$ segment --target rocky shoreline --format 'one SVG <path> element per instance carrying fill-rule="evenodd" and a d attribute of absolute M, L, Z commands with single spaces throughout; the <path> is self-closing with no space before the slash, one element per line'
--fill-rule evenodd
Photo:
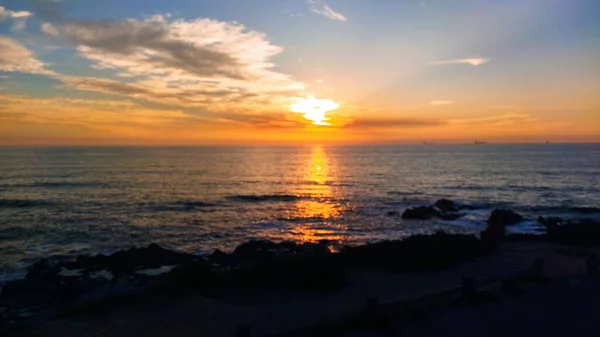
<path fill-rule="evenodd" d="M 429 272 L 453 267 L 465 261 L 479 258 L 494 253 L 495 248 L 503 242 L 528 240 L 543 241 L 567 245 L 586 246 L 600 245 L 600 223 L 590 220 L 569 220 L 540 217 L 537 222 L 546 229 L 546 233 L 538 235 L 505 235 L 504 227 L 523 221 L 523 217 L 509 210 L 495 210 L 490 217 L 487 228 L 479 238 L 473 235 L 438 233 L 431 235 L 414 236 L 398 241 L 386 241 L 358 246 L 347 246 L 335 252 L 331 248 L 332 242 L 305 243 L 260 241 L 250 241 L 239 246 L 231 253 L 216 251 L 210 255 L 202 256 L 171 251 L 154 244 L 141 248 L 134 248 L 108 255 L 80 256 L 71 261 L 41 260 L 30 267 L 25 278 L 4 284 L 0 296 L 0 331 L 17 326 L 34 324 L 69 312 L 86 305 L 121 296 L 141 295 L 145 296 L 155 292 L 182 293 L 190 292 L 211 298 L 233 298 L 240 293 L 262 293 L 279 289 L 311 293 L 331 292 L 344 286 L 347 274 L 357 270 L 383 270 L 394 273 L 413 272 Z M 460 213 L 460 206 L 448 201 L 438 201 L 434 206 L 425 206 L 416 212 L 430 211 L 431 216 L 440 217 Z M 413 211 L 407 210 L 403 216 L 408 219 Z"/>

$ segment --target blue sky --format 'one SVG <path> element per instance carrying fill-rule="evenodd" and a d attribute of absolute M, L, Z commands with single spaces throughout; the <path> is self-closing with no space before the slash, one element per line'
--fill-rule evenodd
<path fill-rule="evenodd" d="M 3 131 L 19 143 L 31 138 L 32 130 L 44 129 L 45 141 L 78 142 L 82 134 L 101 143 L 107 138 L 130 142 L 159 140 L 184 122 L 190 126 L 177 142 L 259 141 L 267 129 L 269 142 L 306 139 L 333 141 L 351 137 L 359 142 L 427 140 L 434 139 L 457 141 L 484 135 L 506 141 L 531 141 L 552 137 L 566 141 L 595 140 L 594 134 L 600 134 L 600 10 L 600 1 L 588 0 L 238 0 L 122 1 L 46 0 L 0 0 L 0 101 L 0 110 L 11 129 Z M 336 102 L 340 108 L 327 112 L 332 122 L 328 131 L 308 131 L 296 114 L 289 112 L 290 101 L 310 95 Z M 90 116 L 105 101 L 115 106 L 126 104 L 132 116 L 105 113 L 103 118 Z M 32 106 L 44 101 L 53 107 L 53 114 L 40 115 L 22 102 L 28 98 Z M 229 137 L 236 129 L 247 138 Z"/>

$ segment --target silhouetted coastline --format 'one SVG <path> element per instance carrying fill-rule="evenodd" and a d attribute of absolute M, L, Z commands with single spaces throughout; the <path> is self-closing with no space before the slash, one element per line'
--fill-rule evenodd
<path fill-rule="evenodd" d="M 24 325 L 34 325 L 57 315 L 63 317 L 77 311 L 81 308 L 119 298 L 134 296 L 154 296 L 159 293 L 184 294 L 226 300 L 273 292 L 284 292 L 318 294 L 334 293 L 345 287 L 350 273 L 379 271 L 393 273 L 434 273 L 451 269 L 463 263 L 494 254 L 497 245 L 509 242 L 542 242 L 574 246 L 600 246 L 600 223 L 592 220 L 566 220 L 554 217 L 540 217 L 537 222 L 547 229 L 547 233 L 536 235 L 506 235 L 493 230 L 494 226 L 510 226 L 525 219 L 510 210 L 496 210 L 491 214 L 488 226 L 481 239 L 473 235 L 438 233 L 431 235 L 419 235 L 396 241 L 385 241 L 357 246 L 345 246 L 338 252 L 332 252 L 332 241 L 313 243 L 277 242 L 255 240 L 239 245 L 231 254 L 217 250 L 211 254 L 203 256 L 171 251 L 154 244 L 144 248 L 134 248 L 108 255 L 80 256 L 70 261 L 46 259 L 37 262 L 30 267 L 25 278 L 5 284 L 0 295 L 1 325 L 5 330 Z M 440 200 L 433 206 L 421 206 L 436 212 L 455 212 L 460 211 L 452 201 Z M 502 235 L 491 240 L 490 235 Z"/>

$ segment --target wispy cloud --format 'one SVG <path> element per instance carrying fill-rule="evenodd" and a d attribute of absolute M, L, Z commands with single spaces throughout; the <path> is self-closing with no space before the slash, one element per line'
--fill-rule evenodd
<path fill-rule="evenodd" d="M 442 120 L 425 119 L 403 118 L 359 118 L 343 126 L 345 128 L 367 128 L 382 129 L 405 128 L 414 128 L 438 126 L 444 125 L 447 123 Z"/>
<path fill-rule="evenodd" d="M 502 126 L 511 125 L 519 123 L 529 123 L 538 121 L 530 115 L 525 113 L 513 112 L 499 115 L 495 115 L 483 117 L 470 118 L 464 119 L 457 119 L 449 121 L 452 124 L 490 124 L 498 126 Z"/>
<path fill-rule="evenodd" d="M 340 13 L 335 11 L 323 0 L 308 0 L 309 5 L 312 12 L 322 15 L 332 20 L 341 21 L 347 21 L 346 17 Z"/>
<path fill-rule="evenodd" d="M 491 59 L 487 58 L 466 58 L 462 59 L 457 59 L 433 62 L 430 64 L 439 65 L 460 64 L 468 64 L 473 66 L 477 66 L 485 64 L 491 61 Z"/>
<path fill-rule="evenodd" d="M 0 36 L 0 71 L 11 72 L 38 73 L 48 73 L 50 72 L 44 69 L 44 63 L 37 59 L 33 53 L 27 48 L 11 38 Z"/>
<path fill-rule="evenodd" d="M 434 100 L 436 101 L 431 101 L 429 104 L 434 106 L 445 105 L 453 104 L 453 101 L 445 100 Z"/>
<path fill-rule="evenodd" d="M 33 15 L 33 13 L 26 11 L 15 11 L 9 10 L 2 6 L 0 6 L 0 21 L 4 21 L 8 19 L 15 20 L 12 29 L 14 31 L 22 30 L 26 27 L 26 19 Z"/>
<path fill-rule="evenodd" d="M 13 11 L 9 10 L 2 6 L 0 6 L 0 20 L 11 19 L 27 18 L 33 15 L 33 13 L 26 11 Z"/>

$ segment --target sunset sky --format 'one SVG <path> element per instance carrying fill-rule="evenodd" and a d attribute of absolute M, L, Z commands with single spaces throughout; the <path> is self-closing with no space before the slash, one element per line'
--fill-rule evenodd
<path fill-rule="evenodd" d="M 600 142 L 600 0 L 130 0 L 0 0 L 0 144 L 355 144 L 421 142 L 471 142 L 475 140 L 495 142 Z M 302 108 L 317 110 L 303 116 Z M 325 119 L 311 117 L 323 113 Z"/>

